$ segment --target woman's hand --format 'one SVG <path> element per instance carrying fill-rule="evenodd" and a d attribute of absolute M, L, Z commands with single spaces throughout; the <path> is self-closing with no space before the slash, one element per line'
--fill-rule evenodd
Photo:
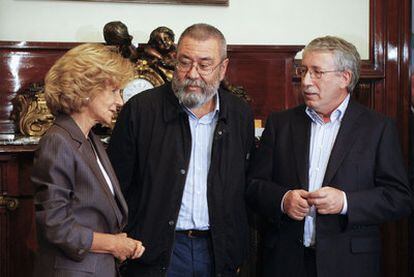
<path fill-rule="evenodd" d="M 129 258 L 132 259 L 136 259 L 142 256 L 143 253 L 145 249 L 141 242 L 128 237 L 126 233 L 121 233 L 119 234 L 113 235 L 113 246 L 112 255 L 122 262 L 123 261 Z"/>
<path fill-rule="evenodd" d="M 94 235 L 91 249 L 90 250 L 91 252 L 100 253 L 107 253 L 111 254 L 120 261 L 122 262 L 129 258 L 130 259 L 136 259 L 142 256 L 145 250 L 145 248 L 140 241 L 127 237 L 127 233 L 112 234 L 98 233 L 94 232 Z"/>

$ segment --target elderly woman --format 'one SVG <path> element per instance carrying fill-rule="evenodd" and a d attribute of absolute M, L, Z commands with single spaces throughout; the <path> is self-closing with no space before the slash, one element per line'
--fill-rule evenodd
<path fill-rule="evenodd" d="M 127 207 L 120 190 L 118 181 L 99 138 L 93 134 L 91 128 L 97 123 L 109 125 L 117 111 L 122 105 L 120 90 L 133 75 L 130 63 L 108 47 L 97 44 L 83 44 L 72 49 L 58 60 L 48 73 L 45 80 L 45 95 L 48 106 L 56 117 L 55 122 L 41 140 L 35 156 L 31 179 L 36 187 L 35 203 L 39 250 L 35 263 L 35 276 L 89 276 L 110 277 L 117 276 L 116 259 L 121 262 L 128 258 L 133 259 L 138 258 L 143 254 L 144 248 L 140 241 L 129 238 L 121 231 L 127 221 Z"/>

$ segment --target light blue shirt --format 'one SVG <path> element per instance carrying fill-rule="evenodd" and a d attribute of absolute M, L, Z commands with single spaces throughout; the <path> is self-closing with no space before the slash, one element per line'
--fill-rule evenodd
<path fill-rule="evenodd" d="M 312 119 L 311 128 L 310 146 L 309 159 L 309 184 L 308 191 L 311 192 L 317 190 L 322 187 L 323 182 L 326 170 L 334 143 L 340 127 L 342 119 L 349 103 L 350 95 L 348 95 L 336 110 L 333 111 L 330 117 L 330 122 L 324 123 L 323 119 L 315 111 L 308 107 L 306 109 L 306 113 Z M 307 247 L 315 245 L 315 229 L 316 211 L 313 205 L 305 218 L 303 244 Z M 344 206 L 340 214 L 345 214 L 347 211 L 346 195 L 344 193 Z"/>
<path fill-rule="evenodd" d="M 199 118 L 190 110 L 185 107 L 184 108 L 189 117 L 189 122 L 192 139 L 191 155 L 180 209 L 176 227 L 176 230 L 188 230 L 192 229 L 201 230 L 207 230 L 210 228 L 209 221 L 207 195 L 207 181 L 210 164 L 212 146 L 215 128 L 217 124 L 219 109 L 219 98 L 217 92 L 216 97 L 216 109 L 200 118 Z"/>

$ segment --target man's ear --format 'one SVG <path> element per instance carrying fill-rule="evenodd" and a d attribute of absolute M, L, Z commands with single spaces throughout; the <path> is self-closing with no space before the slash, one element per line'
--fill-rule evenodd
<path fill-rule="evenodd" d="M 224 60 L 223 60 L 222 64 L 220 66 L 220 80 L 221 82 L 224 78 L 227 70 L 228 62 L 229 64 L 229 59 L 227 58 Z"/>
<path fill-rule="evenodd" d="M 342 80 L 341 84 L 341 88 L 347 88 L 351 82 L 352 80 L 352 72 L 349 70 L 345 70 L 342 72 L 342 76 L 341 80 Z"/>

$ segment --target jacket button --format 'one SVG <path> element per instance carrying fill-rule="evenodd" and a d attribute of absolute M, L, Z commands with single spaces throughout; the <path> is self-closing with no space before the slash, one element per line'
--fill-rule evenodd
<path fill-rule="evenodd" d="M 83 249 L 79 249 L 78 251 L 78 255 L 81 255 L 85 253 L 85 250 Z"/>
<path fill-rule="evenodd" d="M 185 169 L 181 169 L 180 172 L 182 175 L 185 175 L 186 171 Z"/>
<path fill-rule="evenodd" d="M 222 135 L 223 132 L 222 131 L 218 131 L 218 135 Z"/>
<path fill-rule="evenodd" d="M 171 226 L 175 226 L 174 225 L 175 222 L 172 220 L 171 220 L 167 223 Z"/>
<path fill-rule="evenodd" d="M 161 271 L 166 271 L 166 267 L 161 267 Z"/>

